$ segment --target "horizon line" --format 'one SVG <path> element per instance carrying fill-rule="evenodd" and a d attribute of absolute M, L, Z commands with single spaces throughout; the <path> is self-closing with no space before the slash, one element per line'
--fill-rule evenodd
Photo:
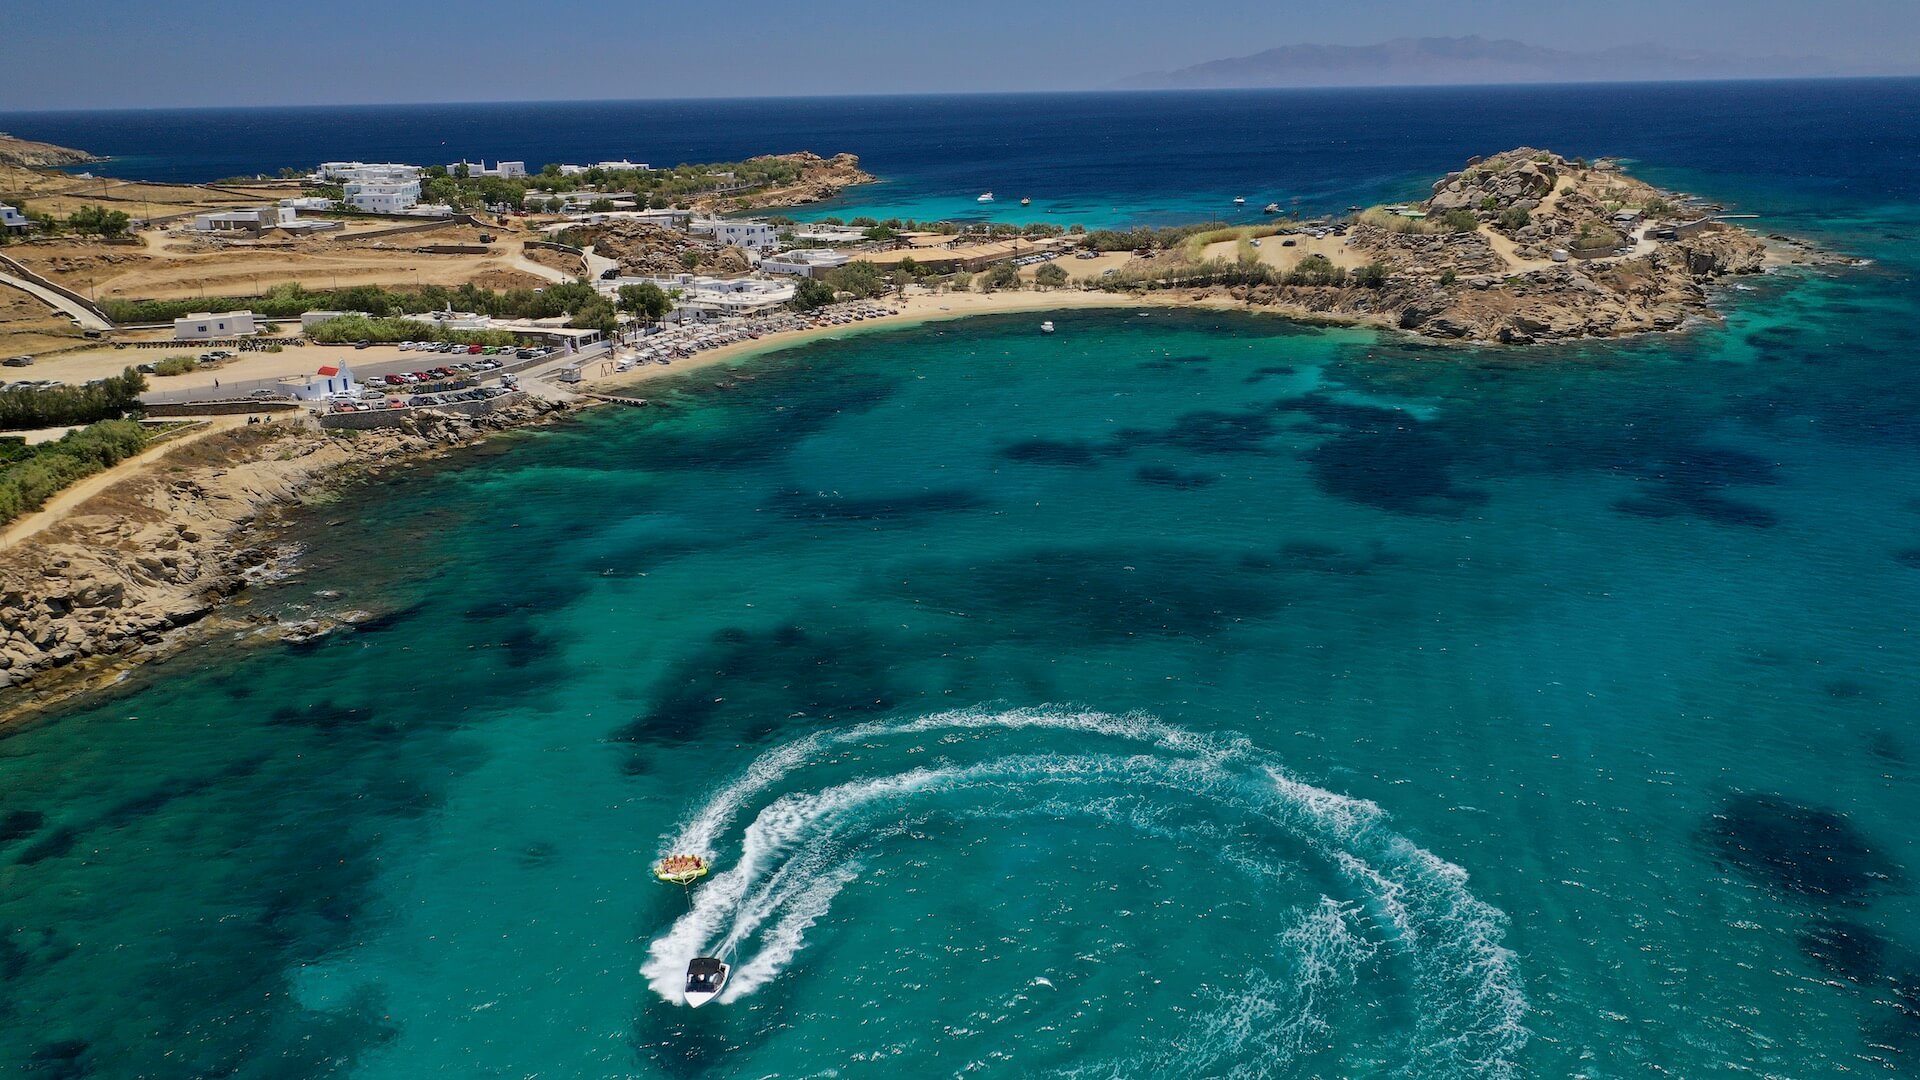
<path fill-rule="evenodd" d="M 1553 88 L 1869 82 L 1920 80 L 1920 72 L 1901 74 L 1850 74 L 1649 79 L 1590 79 L 1586 80 L 1343 84 L 1314 84 L 1277 86 L 1136 88 L 1115 86 L 1067 89 L 918 91 L 881 91 L 849 93 L 701 95 L 677 97 L 585 98 L 481 98 L 458 100 L 362 102 L 318 102 L 241 105 L 197 105 L 93 106 L 0 110 L 0 116 L 23 117 L 101 113 L 151 113 L 175 111 L 235 111 L 414 108 L 505 105 L 593 105 L 659 103 L 873 100 L 887 100 L 980 97 L 1092 96 L 1266 93 L 1301 93 L 1493 89 L 1517 87 Z"/>

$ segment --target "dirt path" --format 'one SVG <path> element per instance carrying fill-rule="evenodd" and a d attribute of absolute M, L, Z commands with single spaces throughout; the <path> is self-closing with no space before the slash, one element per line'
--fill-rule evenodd
<path fill-rule="evenodd" d="M 180 447 L 196 442 L 218 431 L 230 430 L 245 424 L 247 417 L 237 415 L 211 418 L 202 427 L 164 440 L 100 473 L 86 478 L 56 494 L 38 510 L 0 528 L 0 550 L 6 550 L 60 520 L 89 499 L 115 485 L 151 468 L 164 457 Z"/>

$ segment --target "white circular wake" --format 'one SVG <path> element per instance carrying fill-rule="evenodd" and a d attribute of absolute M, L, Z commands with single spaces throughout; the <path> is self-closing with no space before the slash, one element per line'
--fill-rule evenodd
<path fill-rule="evenodd" d="M 680 1002 L 687 961 L 698 954 L 730 958 L 734 968 L 721 1002 L 749 996 L 785 971 L 877 841 L 899 832 L 902 807 L 932 796 L 972 795 L 976 815 L 1089 818 L 1159 836 L 1201 841 L 1254 880 L 1274 880 L 1298 867 L 1302 852 L 1332 869 L 1355 893 L 1348 899 L 1324 898 L 1276 936 L 1280 955 L 1296 958 L 1287 972 L 1250 972 L 1247 986 L 1212 991 L 1204 1035 L 1172 1060 L 1127 1063 L 1134 1072 L 1272 1071 L 1330 1037 L 1322 998 L 1337 996 L 1383 948 L 1406 960 L 1418 1009 L 1412 1028 L 1393 1050 L 1402 1072 L 1425 1076 L 1511 1076 L 1526 1038 L 1524 997 L 1504 936 L 1505 916 L 1466 890 L 1467 873 L 1394 832 L 1380 807 L 1299 781 L 1245 739 L 1202 736 L 1145 716 L 1040 710 L 962 711 L 814 733 L 766 752 L 692 814 L 660 851 L 697 853 L 725 868 L 695 892 L 691 909 L 651 943 L 642 972 L 661 998 Z M 940 763 L 801 791 L 807 769 L 918 745 L 908 740 L 932 740 Z M 1050 732 L 1109 747 L 1086 753 L 1055 753 L 1046 745 L 962 764 L 967 752 Z M 1248 843 L 1243 825 L 1267 825 L 1286 845 Z"/>

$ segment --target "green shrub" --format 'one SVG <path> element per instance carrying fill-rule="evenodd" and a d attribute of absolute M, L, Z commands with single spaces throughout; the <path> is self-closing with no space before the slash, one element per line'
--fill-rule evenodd
<path fill-rule="evenodd" d="M 1379 289 L 1385 286 L 1389 277 L 1388 267 L 1380 263 L 1374 262 L 1355 269 L 1351 275 L 1352 284 L 1371 289 Z"/>
<path fill-rule="evenodd" d="M 1049 262 L 1042 265 L 1036 270 L 1034 279 L 1036 284 L 1048 288 L 1057 288 L 1067 284 L 1068 278 L 1067 272 L 1055 262 Z"/>
<path fill-rule="evenodd" d="M 60 439 L 30 447 L 10 442 L 0 444 L 0 523 L 9 522 L 40 507 L 49 497 L 76 481 L 103 470 L 136 453 L 146 445 L 146 433 L 132 420 L 105 420 L 70 433 Z"/>
<path fill-rule="evenodd" d="M 196 361 L 193 357 L 185 356 L 170 356 L 154 364 L 154 374 L 158 376 L 175 376 L 191 372 L 198 366 Z"/>
<path fill-rule="evenodd" d="M 1325 255 L 1311 254 L 1302 259 L 1286 276 L 1285 283 L 1291 285 L 1321 286 L 1346 284 L 1346 272 L 1332 263 Z"/>
<path fill-rule="evenodd" d="M 1499 218 L 1499 226 L 1504 232 L 1513 233 L 1530 224 L 1531 218 L 1528 210 L 1521 208 L 1513 208 L 1503 212 Z"/>
<path fill-rule="evenodd" d="M 1470 211 L 1463 209 L 1452 209 L 1440 215 L 1436 222 L 1440 228 L 1450 232 L 1462 233 L 1475 231 L 1479 226 L 1478 218 Z"/>
<path fill-rule="evenodd" d="M 308 336 L 316 342 L 337 344 L 360 342 L 438 341 L 497 346 L 514 344 L 516 339 L 512 333 L 496 330 L 474 331 L 456 331 L 417 320 L 401 318 L 372 318 L 362 315 L 343 315 L 317 323 L 308 330 Z"/>

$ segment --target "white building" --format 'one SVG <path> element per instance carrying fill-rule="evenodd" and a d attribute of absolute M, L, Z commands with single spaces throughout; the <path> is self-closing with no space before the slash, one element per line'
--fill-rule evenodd
<path fill-rule="evenodd" d="M 763 273 L 818 277 L 830 270 L 846 265 L 850 260 L 850 256 L 843 252 L 825 248 L 795 250 L 767 255 L 760 260 L 759 267 Z"/>
<path fill-rule="evenodd" d="M 289 378 L 281 380 L 280 385 L 287 396 L 303 401 L 321 401 L 337 395 L 357 396 L 362 388 L 345 362 L 336 365 L 327 365 L 319 367 L 315 375 L 302 379 Z"/>
<path fill-rule="evenodd" d="M 0 228 L 10 232 L 25 232 L 30 228 L 31 222 L 16 207 L 6 204 L 0 204 Z"/>
<path fill-rule="evenodd" d="M 420 201 L 421 189 L 419 181 L 415 179 L 401 182 L 373 181 L 352 181 L 345 184 L 343 190 L 346 204 L 363 211 L 381 213 L 397 213 L 413 206 Z"/>
<path fill-rule="evenodd" d="M 324 212 L 334 209 L 334 200 L 319 196 L 303 196 L 280 200 L 278 205 L 284 209 Z"/>
<path fill-rule="evenodd" d="M 560 174 L 570 176 L 584 174 L 593 168 L 611 172 L 616 171 L 647 172 L 651 170 L 649 164 L 621 160 L 599 162 L 592 165 L 562 164 L 557 167 Z"/>
<path fill-rule="evenodd" d="M 691 220 L 685 229 L 691 234 L 709 236 L 722 245 L 740 247 L 751 252 L 767 252 L 776 249 L 779 243 L 777 227 L 764 222 L 720 219 Z"/>
<path fill-rule="evenodd" d="M 208 313 L 193 313 L 174 321 L 174 341 L 197 341 L 250 336 L 258 334 L 254 314 L 249 310 L 218 314 Z"/>
<path fill-rule="evenodd" d="M 821 244 L 847 244 L 864 242 L 866 238 L 866 230 L 858 227 L 826 225 L 806 225 L 796 229 L 793 234 L 795 240 L 799 242 Z"/>
<path fill-rule="evenodd" d="M 449 164 L 446 168 L 449 175 L 459 176 L 462 168 L 466 169 L 466 175 L 471 178 L 492 177 L 504 179 L 525 178 L 528 174 L 524 161 L 497 161 L 493 169 L 486 168 L 484 160 L 476 165 L 464 161 L 453 164 Z"/>
<path fill-rule="evenodd" d="M 313 230 L 338 227 L 339 222 L 301 221 L 298 217 L 298 208 L 281 205 L 277 206 L 198 214 L 193 217 L 191 226 L 194 231 L 206 233 L 241 232 L 257 235 L 274 228 Z M 331 203 L 321 198 L 322 208 L 331 208 Z"/>
<path fill-rule="evenodd" d="M 330 310 L 315 310 L 303 313 L 301 317 L 302 330 L 306 331 L 318 324 L 331 319 L 357 313 L 344 311 Z"/>
<path fill-rule="evenodd" d="M 393 163 L 380 163 L 372 164 L 355 161 L 322 163 L 311 176 L 315 180 L 344 182 L 353 181 L 376 183 L 403 183 L 420 180 L 424 170 L 418 166 Z"/>
<path fill-rule="evenodd" d="M 723 279 L 689 274 L 679 274 L 665 277 L 623 277 L 601 284 L 602 290 L 610 294 L 617 293 L 618 286 L 651 283 L 670 293 L 678 289 L 676 309 L 701 314 L 724 316 L 753 314 L 773 308 L 790 301 L 797 290 L 793 281 L 753 277 Z"/>

